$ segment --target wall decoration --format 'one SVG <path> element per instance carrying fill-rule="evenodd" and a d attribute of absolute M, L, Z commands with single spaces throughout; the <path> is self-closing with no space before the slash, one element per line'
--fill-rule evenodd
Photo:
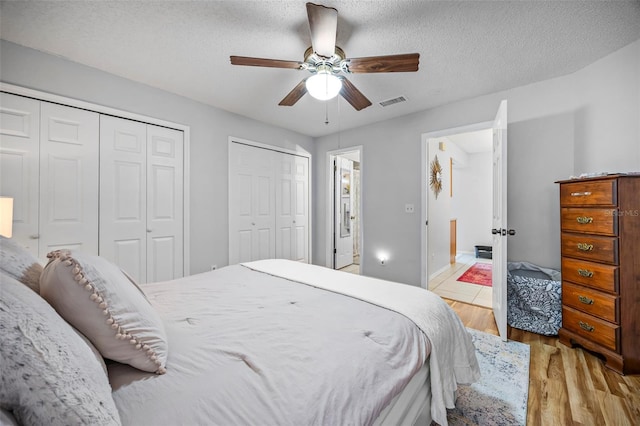
<path fill-rule="evenodd" d="M 442 168 L 439 162 L 437 154 L 434 159 L 430 165 L 430 186 L 434 193 L 436 200 L 442 189 Z"/>

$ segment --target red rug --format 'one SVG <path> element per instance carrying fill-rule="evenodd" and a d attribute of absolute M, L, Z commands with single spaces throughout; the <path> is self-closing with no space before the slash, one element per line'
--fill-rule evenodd
<path fill-rule="evenodd" d="M 460 276 L 457 280 L 458 281 L 492 287 L 492 263 L 477 263 L 472 266 Z"/>

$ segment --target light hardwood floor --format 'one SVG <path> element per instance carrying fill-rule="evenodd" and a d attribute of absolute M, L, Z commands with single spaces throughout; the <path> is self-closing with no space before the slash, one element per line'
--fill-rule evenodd
<path fill-rule="evenodd" d="M 559 343 L 558 338 L 539 335 L 516 329 L 509 329 L 509 339 L 529 344 L 531 350 L 527 426 L 572 425 L 609 425 L 613 426 L 640 425 L 640 375 L 632 375 L 622 376 L 604 367 L 602 361 L 594 355 L 578 347 L 573 349 Z M 458 314 L 465 326 L 492 334 L 499 335 L 490 309 L 444 298 Z"/>

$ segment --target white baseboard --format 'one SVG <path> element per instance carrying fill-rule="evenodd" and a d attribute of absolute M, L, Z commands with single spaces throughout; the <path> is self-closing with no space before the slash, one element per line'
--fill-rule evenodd
<path fill-rule="evenodd" d="M 447 266 L 444 266 L 437 271 L 433 273 L 429 276 L 429 280 L 430 280 L 449 269 L 451 266 L 449 265 L 445 265 Z"/>

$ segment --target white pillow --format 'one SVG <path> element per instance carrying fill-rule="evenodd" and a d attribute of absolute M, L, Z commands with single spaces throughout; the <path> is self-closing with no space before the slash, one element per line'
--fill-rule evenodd
<path fill-rule="evenodd" d="M 141 291 L 119 268 L 102 257 L 90 255 L 78 251 L 58 250 L 48 254 L 49 262 L 45 267 L 40 280 L 40 293 L 56 310 L 64 318 L 90 340 L 105 358 L 131 365 L 141 370 L 161 374 L 165 373 L 168 348 L 167 339 L 163 324 L 159 316 Z"/>
<path fill-rule="evenodd" d="M 39 280 L 43 267 L 34 256 L 23 247 L 18 244 L 13 240 L 0 235 L 0 270 L 26 285 L 37 293 L 39 293 Z"/>
<path fill-rule="evenodd" d="M 3 410 L 0 420 L 1 425 L 11 421 L 11 415 L 21 424 L 56 425 L 79 425 L 84 424 L 107 425 L 120 425 L 120 418 L 111 394 L 112 390 L 102 367 L 88 346 L 71 326 L 61 318 L 47 302 L 24 285 L 5 273 L 0 273 L 0 333 L 2 340 L 0 347 L 0 406 Z"/>

